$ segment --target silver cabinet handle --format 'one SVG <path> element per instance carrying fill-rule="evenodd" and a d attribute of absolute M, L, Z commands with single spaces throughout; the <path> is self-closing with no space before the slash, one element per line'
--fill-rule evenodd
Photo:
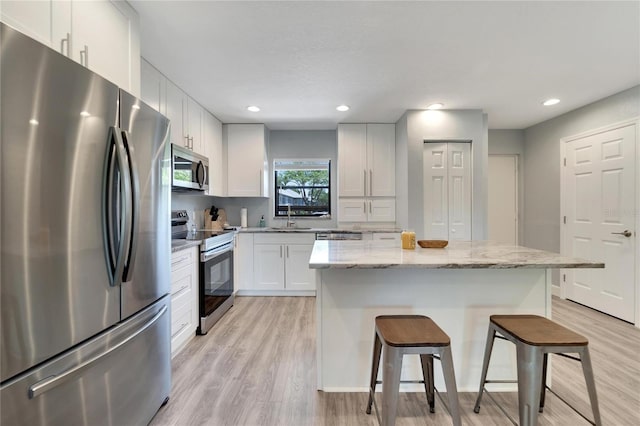
<path fill-rule="evenodd" d="M 80 61 L 81 65 L 83 65 L 88 68 L 89 66 L 89 56 L 88 47 L 86 44 L 81 52 L 80 50 Z"/>
<path fill-rule="evenodd" d="M 366 201 L 363 201 L 363 210 L 365 214 L 367 210 L 366 205 Z"/>
<path fill-rule="evenodd" d="M 185 145 L 184 146 L 188 149 L 190 148 L 189 143 L 189 138 L 188 136 L 184 136 L 185 141 Z"/>
<path fill-rule="evenodd" d="M 289 246 L 286 246 L 286 257 L 289 258 Z"/>
<path fill-rule="evenodd" d="M 91 365 L 108 357 L 118 350 L 132 341 L 158 321 L 160 317 L 166 313 L 167 309 L 166 304 L 159 312 L 138 330 L 121 342 L 104 352 L 91 358 L 88 360 L 72 368 L 57 375 L 50 376 L 30 386 L 28 394 L 30 400 L 52 389 L 81 375 L 86 369 L 91 367 Z"/>
<path fill-rule="evenodd" d="M 372 214 L 372 201 L 369 201 L 369 213 Z"/>
<path fill-rule="evenodd" d="M 60 53 L 68 57 L 69 56 L 70 48 L 69 50 L 70 37 L 70 33 L 66 33 L 66 38 L 64 38 L 61 40 L 60 49 Z M 65 53 L 64 49 L 66 43 L 66 47 L 67 45 L 66 53 Z"/>
<path fill-rule="evenodd" d="M 173 261 L 172 261 L 171 265 L 172 267 L 177 264 L 183 261 L 188 259 L 191 256 L 185 256 L 180 258 Z"/>
<path fill-rule="evenodd" d="M 278 247 L 280 248 L 280 256 L 282 259 L 283 255 L 282 250 L 282 246 Z"/>
<path fill-rule="evenodd" d="M 372 174 L 372 169 L 370 169 L 369 172 L 369 195 L 372 196 L 372 185 L 373 181 Z"/>
<path fill-rule="evenodd" d="M 259 172 L 259 190 L 258 192 L 260 196 L 264 195 L 263 192 L 263 169 L 260 169 Z"/>
<path fill-rule="evenodd" d="M 624 230 L 623 232 L 613 232 L 610 234 L 619 235 L 623 235 L 623 236 L 628 238 L 632 236 L 633 234 L 632 232 L 628 230 Z"/>
<path fill-rule="evenodd" d="M 366 197 L 367 191 L 367 174 L 366 170 L 363 170 L 363 180 L 364 186 L 363 191 L 364 189 L 364 194 Z"/>
<path fill-rule="evenodd" d="M 193 151 L 194 147 L 194 140 L 192 136 L 188 138 L 190 142 L 190 149 L 192 149 Z"/>

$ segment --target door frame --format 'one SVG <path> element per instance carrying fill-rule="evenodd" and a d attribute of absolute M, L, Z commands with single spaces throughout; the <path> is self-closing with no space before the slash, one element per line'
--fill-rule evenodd
<path fill-rule="evenodd" d="M 488 154 L 488 157 L 513 157 L 515 164 L 515 209 L 516 241 L 516 245 L 520 245 L 521 241 L 520 228 L 521 223 L 520 216 L 520 200 L 521 194 L 520 185 L 521 181 L 520 176 L 520 163 L 519 154 L 499 154 Z M 487 175 L 491 172 L 489 167 L 487 170 Z M 487 225 L 487 240 L 489 230 Z"/>
<path fill-rule="evenodd" d="M 566 201 L 567 190 L 565 187 L 566 169 L 564 166 L 564 160 L 566 156 L 567 144 L 575 140 L 624 127 L 630 126 L 634 126 L 635 130 L 635 179 L 636 185 L 635 192 L 635 220 L 634 227 L 635 239 L 634 248 L 636 254 L 640 254 L 640 245 L 639 241 L 640 231 L 640 142 L 640 117 L 625 120 L 569 136 L 560 139 L 560 218 L 560 240 L 561 254 L 568 255 L 569 247 L 565 244 L 566 232 L 566 228 L 563 223 L 568 207 L 565 205 Z M 635 327 L 640 328 L 640 261 L 636 257 L 635 268 L 635 279 L 634 322 Z M 559 297 L 566 300 L 566 283 L 561 279 L 564 274 L 561 269 L 560 293 Z"/>

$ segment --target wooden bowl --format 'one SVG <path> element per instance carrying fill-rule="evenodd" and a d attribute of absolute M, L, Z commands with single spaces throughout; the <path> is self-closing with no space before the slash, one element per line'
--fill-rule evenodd
<path fill-rule="evenodd" d="M 447 246 L 449 241 L 445 240 L 418 240 L 417 242 L 420 247 L 425 248 L 443 248 Z"/>

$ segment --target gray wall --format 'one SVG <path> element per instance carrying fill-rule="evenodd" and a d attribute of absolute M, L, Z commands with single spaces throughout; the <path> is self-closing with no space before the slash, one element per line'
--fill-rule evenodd
<path fill-rule="evenodd" d="M 465 139 L 472 140 L 473 167 L 472 172 L 472 238 L 477 240 L 486 239 L 487 217 L 487 183 L 488 139 L 487 116 L 480 110 L 450 110 L 420 111 L 412 110 L 406 112 L 396 124 L 397 144 L 406 144 L 407 150 L 406 155 L 403 147 L 397 147 L 396 151 L 402 156 L 397 162 L 397 174 L 401 177 L 397 186 L 407 186 L 407 192 L 397 195 L 398 226 L 415 230 L 420 239 L 424 236 L 423 189 L 423 148 L 424 140 L 443 139 Z M 397 129 L 405 125 L 407 130 L 405 134 L 403 129 Z M 407 168 L 405 179 L 403 168 Z M 406 158 L 406 163 L 399 163 Z"/>
<path fill-rule="evenodd" d="M 519 245 L 526 245 L 524 237 L 524 224 L 525 220 L 524 195 L 524 130 L 488 130 L 488 154 L 491 155 L 518 155 L 518 210 L 519 214 L 518 227 L 518 241 Z"/>
<path fill-rule="evenodd" d="M 320 130 L 316 131 L 271 131 L 269 143 L 269 166 L 272 170 L 274 159 L 331 159 L 331 219 L 296 218 L 298 226 L 317 228 L 332 228 L 337 226 L 337 135 L 336 130 Z M 274 188 L 272 183 L 270 189 L 269 198 L 265 215 L 268 226 L 283 226 L 287 219 L 273 219 L 274 211 L 273 198 Z"/>
<path fill-rule="evenodd" d="M 528 247 L 560 252 L 560 139 L 611 124 L 640 116 L 640 85 L 557 117 L 528 128 L 524 132 L 524 166 L 525 202 L 526 215 L 524 237 Z"/>

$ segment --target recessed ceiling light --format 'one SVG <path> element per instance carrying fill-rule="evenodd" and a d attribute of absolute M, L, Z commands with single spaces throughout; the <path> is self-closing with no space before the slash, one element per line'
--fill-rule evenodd
<path fill-rule="evenodd" d="M 89 117 L 90 115 L 90 113 L 86 111 L 83 111 L 79 114 L 84 117 Z"/>
<path fill-rule="evenodd" d="M 542 104 L 545 106 L 551 106 L 559 103 L 560 101 L 559 99 L 555 98 L 545 100 Z"/>
<path fill-rule="evenodd" d="M 29 122 L 29 124 L 33 125 L 37 125 L 40 123 L 35 119 L 30 119 Z"/>
<path fill-rule="evenodd" d="M 444 104 L 442 103 L 433 103 L 426 108 L 430 110 L 440 109 L 444 107 Z"/>
<path fill-rule="evenodd" d="M 340 105 L 336 107 L 336 111 L 337 110 L 341 112 L 344 112 L 349 110 L 350 108 L 349 106 L 345 105 Z"/>
<path fill-rule="evenodd" d="M 247 110 L 251 112 L 259 112 L 260 110 L 261 109 L 257 106 L 251 106 L 247 107 Z"/>

